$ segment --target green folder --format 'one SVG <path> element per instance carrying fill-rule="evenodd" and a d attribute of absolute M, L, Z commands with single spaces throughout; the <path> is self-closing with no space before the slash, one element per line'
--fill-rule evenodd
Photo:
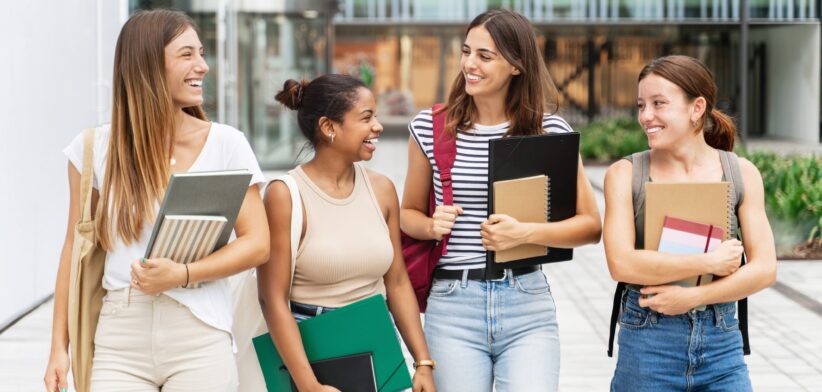
<path fill-rule="evenodd" d="M 378 391 L 390 392 L 412 388 L 411 378 L 403 356 L 399 342 L 383 296 L 376 295 L 298 323 L 303 345 L 309 361 L 313 361 L 368 352 L 372 353 Z M 252 339 L 269 392 L 291 391 L 290 377 L 268 333 Z"/>

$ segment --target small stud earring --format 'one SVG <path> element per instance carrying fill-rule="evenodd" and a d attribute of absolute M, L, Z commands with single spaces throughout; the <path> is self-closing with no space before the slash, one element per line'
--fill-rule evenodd
<path fill-rule="evenodd" d="M 335 133 L 331 133 L 329 137 L 330 137 L 330 143 L 332 143 L 332 145 L 335 139 Z"/>

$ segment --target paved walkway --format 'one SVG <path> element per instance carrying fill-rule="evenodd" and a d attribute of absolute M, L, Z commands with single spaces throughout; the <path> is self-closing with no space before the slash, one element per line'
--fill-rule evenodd
<path fill-rule="evenodd" d="M 779 262 L 778 284 L 751 297 L 749 301 L 750 333 L 752 355 L 746 357 L 755 392 L 822 391 L 822 305 L 822 261 L 808 262 Z M 557 305 L 560 329 L 562 361 L 560 379 L 560 391 L 607 391 L 616 360 L 605 355 L 612 294 L 615 284 L 608 275 L 602 244 L 576 249 L 574 261 L 545 266 L 545 271 L 549 278 Z M 42 377 L 49 350 L 52 302 L 40 307 L 0 336 L 0 391 L 42 391 Z M 400 181 L 405 175 L 406 141 L 388 139 L 381 142 L 374 160 L 368 165 L 378 168 L 394 180 L 400 193 L 403 185 Z M 601 187 L 605 167 L 590 167 L 585 170 L 593 184 Z M 604 210 L 602 194 L 597 192 L 600 211 Z"/>

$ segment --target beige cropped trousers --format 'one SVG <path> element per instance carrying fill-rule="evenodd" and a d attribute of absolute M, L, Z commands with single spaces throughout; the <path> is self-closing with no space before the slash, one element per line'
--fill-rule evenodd
<path fill-rule="evenodd" d="M 166 295 L 154 296 L 146 295 L 135 289 L 131 290 L 130 301 L 127 288 L 108 292 L 104 300 L 96 333 L 91 388 L 91 392 L 143 392 L 210 391 L 217 392 L 236 391 L 238 384 L 237 370 L 229 334 L 206 324 L 194 316 L 188 308 Z"/>

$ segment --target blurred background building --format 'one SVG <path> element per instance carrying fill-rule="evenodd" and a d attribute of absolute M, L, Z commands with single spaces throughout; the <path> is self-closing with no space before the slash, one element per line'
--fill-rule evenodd
<path fill-rule="evenodd" d="M 444 100 L 453 78 L 457 77 L 461 42 L 469 21 L 488 8 L 509 8 L 524 14 L 534 23 L 547 65 L 561 93 L 561 114 L 575 125 L 603 118 L 634 115 L 637 73 L 650 59 L 667 54 L 687 54 L 701 59 L 714 71 L 720 92 L 719 107 L 735 116 L 745 138 L 787 139 L 810 144 L 820 144 L 820 51 L 820 0 L 70 0 L 40 0 L 29 2 L 9 2 L 0 17 L 0 116 L 2 123 L 0 202 L 7 210 L 0 222 L 0 272 L 0 292 L 0 330 L 52 294 L 68 199 L 65 158 L 60 151 L 82 128 L 109 121 L 114 42 L 124 21 L 136 10 L 163 7 L 182 9 L 197 21 L 211 71 L 205 81 L 206 109 L 211 120 L 234 125 L 246 133 L 263 168 L 280 169 L 293 166 L 303 143 L 292 114 L 277 104 L 273 97 L 286 79 L 309 79 L 326 72 L 350 73 L 363 79 L 378 96 L 380 117 L 389 133 L 405 137 L 407 123 L 418 110 Z"/>
<path fill-rule="evenodd" d="M 489 8 L 510 8 L 523 14 L 535 24 L 545 60 L 562 96 L 563 115 L 573 123 L 634 113 L 637 74 L 645 63 L 664 54 L 687 54 L 701 59 L 712 69 L 719 84 L 720 108 L 746 120 L 743 136 L 789 138 L 812 143 L 820 142 L 820 0 L 749 0 L 747 17 L 741 15 L 742 0 L 317 0 L 313 1 L 217 0 L 140 0 L 131 2 L 130 8 L 175 7 L 195 15 L 218 70 L 206 88 L 211 116 L 246 131 L 263 166 L 271 168 L 291 166 L 300 145 L 294 122 L 272 98 L 286 78 L 310 78 L 329 71 L 359 75 L 379 97 L 380 110 L 389 132 L 403 132 L 411 116 L 418 110 L 444 100 L 453 79 L 457 76 L 462 38 L 470 19 Z M 742 39 L 747 48 L 746 91 L 742 91 L 740 53 Z"/>

